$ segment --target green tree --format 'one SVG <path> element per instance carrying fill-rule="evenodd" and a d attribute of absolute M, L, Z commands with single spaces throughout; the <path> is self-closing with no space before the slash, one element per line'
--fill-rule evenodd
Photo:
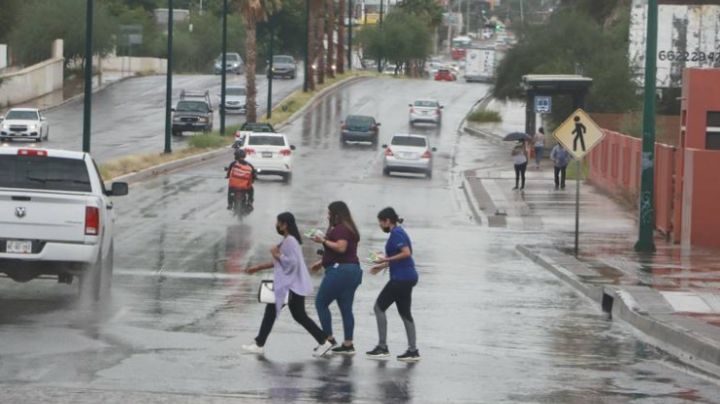
<path fill-rule="evenodd" d="M 432 27 L 435 28 L 442 23 L 443 19 L 444 8 L 435 0 L 404 0 L 397 4 L 398 8 L 406 13 L 413 14 L 422 18 Z"/>
<path fill-rule="evenodd" d="M 493 95 L 498 98 L 524 98 L 524 91 L 521 87 L 522 76 L 528 74 L 573 74 L 579 66 L 585 75 L 594 79 L 587 102 L 587 109 L 594 112 L 622 112 L 635 108 L 638 102 L 627 56 L 627 32 L 629 25 L 629 14 L 619 19 L 616 25 L 605 28 L 584 10 L 564 8 L 554 13 L 546 24 L 527 26 L 520 32 L 522 39 L 516 46 L 509 51 L 499 66 Z M 553 115 L 556 121 L 561 120 L 572 111 L 569 101 L 560 100 L 555 104 Z"/>
<path fill-rule="evenodd" d="M 194 72 L 206 72 L 210 70 L 216 57 L 221 54 L 221 44 L 222 26 L 220 17 L 211 13 L 206 13 L 202 15 L 192 12 L 190 22 L 194 28 L 190 31 L 188 22 L 177 25 L 175 33 L 173 47 L 175 68 L 179 71 Z M 228 52 L 239 52 L 242 56 L 245 52 L 245 32 L 243 20 L 237 12 L 228 15 Z M 162 47 L 162 52 L 159 56 L 166 57 L 166 49 Z M 167 38 L 163 35 L 163 44 Z"/>
<path fill-rule="evenodd" d="M 10 44 L 14 50 L 14 54 L 20 63 L 27 65 L 39 62 L 50 57 L 52 42 L 56 39 L 63 39 L 65 62 L 78 61 L 84 57 L 85 47 L 85 0 L 35 0 L 23 4 L 15 17 L 19 21 L 33 23 L 24 23 L 15 25 L 10 36 Z M 113 33 L 116 32 L 116 25 L 104 3 L 95 3 L 93 33 L 94 37 L 94 53 L 102 55 L 109 53 L 114 47 Z"/>
<path fill-rule="evenodd" d="M 358 42 L 362 45 L 365 56 L 370 58 L 386 60 L 398 67 L 405 66 L 407 75 L 418 76 L 421 69 L 431 50 L 431 38 L 430 29 L 425 18 L 399 9 L 391 12 L 385 18 L 382 26 L 365 27 L 359 34 Z"/>
<path fill-rule="evenodd" d="M 24 0 L 3 0 L 0 12 L 0 43 L 7 43 L 10 33 L 17 23 L 19 21 L 17 16 Z"/>

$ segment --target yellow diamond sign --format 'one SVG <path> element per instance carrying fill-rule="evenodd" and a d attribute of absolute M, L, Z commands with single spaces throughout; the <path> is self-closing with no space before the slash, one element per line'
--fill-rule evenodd
<path fill-rule="evenodd" d="M 554 131 L 553 135 L 562 146 L 576 159 L 581 159 L 594 147 L 599 144 L 604 136 L 604 132 L 590 117 L 584 110 L 578 109 L 572 114 Z"/>

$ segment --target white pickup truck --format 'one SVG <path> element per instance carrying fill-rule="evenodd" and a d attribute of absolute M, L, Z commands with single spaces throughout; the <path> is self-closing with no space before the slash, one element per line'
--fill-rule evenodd
<path fill-rule="evenodd" d="M 111 190 L 107 190 L 92 158 L 88 153 L 32 148 L 0 147 L 0 273 L 18 282 L 25 282 L 43 276 L 56 277 L 60 283 L 71 284 L 75 277 L 79 278 L 80 294 L 98 300 L 109 293 L 112 280 L 113 260 L 113 228 L 114 218 L 113 205 L 109 197 L 126 195 L 129 191 L 127 183 L 113 183 Z"/>

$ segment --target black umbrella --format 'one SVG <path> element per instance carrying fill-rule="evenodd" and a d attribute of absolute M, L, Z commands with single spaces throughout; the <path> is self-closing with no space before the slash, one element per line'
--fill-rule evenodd
<path fill-rule="evenodd" d="M 529 140 L 532 138 L 526 134 L 522 132 L 512 132 L 505 136 L 503 140 L 506 141 L 524 141 Z"/>

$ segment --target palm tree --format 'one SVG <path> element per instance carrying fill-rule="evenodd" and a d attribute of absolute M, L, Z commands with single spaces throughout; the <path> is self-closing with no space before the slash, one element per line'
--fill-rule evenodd
<path fill-rule="evenodd" d="M 240 10 L 245 21 L 246 39 L 245 73 L 246 77 L 246 108 L 247 114 L 245 119 L 249 122 L 255 122 L 257 119 L 257 90 L 256 81 L 257 59 L 257 41 L 256 32 L 257 24 L 267 19 L 269 15 L 274 14 L 281 6 L 280 0 L 239 0 Z"/>
<path fill-rule="evenodd" d="M 339 0 L 337 20 L 338 24 L 338 42 L 336 62 L 337 69 L 335 70 L 340 74 L 344 73 L 344 63 L 345 53 L 344 49 L 345 35 L 345 0 Z"/>
<path fill-rule="evenodd" d="M 316 11 L 317 15 L 314 35 L 316 39 L 316 57 L 318 69 L 317 71 L 319 84 L 323 84 L 325 80 L 325 71 L 326 67 L 325 50 L 323 42 L 325 30 L 326 18 L 323 17 L 326 13 L 326 0 L 317 0 Z"/>
<path fill-rule="evenodd" d="M 333 68 L 335 58 L 334 51 L 335 53 L 334 42 L 334 29 L 336 25 L 335 16 L 335 5 L 334 0 L 326 0 L 326 23 L 325 27 L 327 40 L 326 72 L 330 78 L 335 78 L 335 71 Z"/>

